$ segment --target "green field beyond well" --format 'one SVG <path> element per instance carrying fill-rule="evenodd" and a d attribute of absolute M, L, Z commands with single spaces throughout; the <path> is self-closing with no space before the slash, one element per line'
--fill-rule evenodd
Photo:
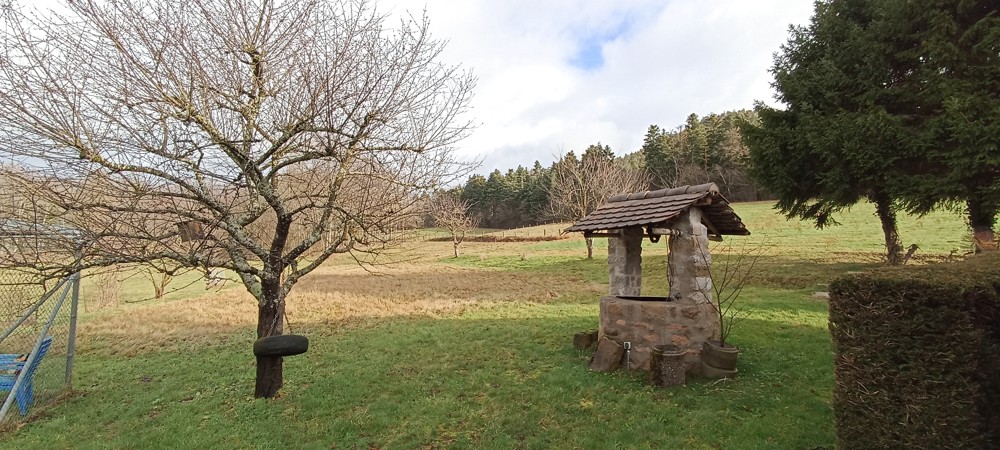
<path fill-rule="evenodd" d="M 9 449 L 100 448 L 340 449 L 397 448 L 654 448 L 680 449 L 833 448 L 835 441 L 831 396 L 833 369 L 826 300 L 813 295 L 837 275 L 879 265 L 884 241 L 872 207 L 863 204 L 838 217 L 840 226 L 818 231 L 809 223 L 785 220 L 764 203 L 734 205 L 753 235 L 732 241 L 765 245 L 765 254 L 741 301 L 748 314 L 732 333 L 731 341 L 742 349 L 737 381 L 691 380 L 685 387 L 654 389 L 640 373 L 593 374 L 586 369 L 589 353 L 572 348 L 573 333 L 597 328 L 599 296 L 607 291 L 606 242 L 598 238 L 594 260 L 586 260 L 582 237 L 546 242 L 464 243 L 460 259 L 450 258 L 451 242 L 413 241 L 394 258 L 400 262 L 364 271 L 342 254 L 301 282 L 288 301 L 291 331 L 311 338 L 309 353 L 285 359 L 285 386 L 276 400 L 253 400 L 254 361 L 251 351 L 256 313 L 254 300 L 232 281 L 222 290 L 205 291 L 194 275 L 173 283 L 185 289 L 151 301 L 152 289 L 141 277 L 123 275 L 120 304 L 102 308 L 94 306 L 95 280 L 87 280 L 83 286 L 87 312 L 82 315 L 74 392 L 56 404 L 36 409 L 27 424 L 1 433 L 0 447 Z M 968 251 L 968 235 L 962 216 L 941 212 L 922 217 L 900 217 L 903 244 L 920 246 L 910 264 L 942 262 Z M 647 244 L 644 251 L 644 295 L 666 293 L 665 243 Z M 732 255 L 720 247 L 714 256 L 717 264 Z"/>

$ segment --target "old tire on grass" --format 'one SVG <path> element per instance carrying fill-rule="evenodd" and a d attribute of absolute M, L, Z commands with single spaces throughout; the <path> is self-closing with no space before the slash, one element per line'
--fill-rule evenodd
<path fill-rule="evenodd" d="M 296 355 L 304 353 L 308 350 L 308 340 L 305 336 L 297 335 L 278 335 L 261 338 L 257 340 L 253 345 L 253 352 L 255 356 L 262 357 L 280 357 Z"/>

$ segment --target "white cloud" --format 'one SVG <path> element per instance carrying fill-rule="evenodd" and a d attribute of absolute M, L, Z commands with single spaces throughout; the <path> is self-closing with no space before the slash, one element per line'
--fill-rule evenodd
<path fill-rule="evenodd" d="M 751 107 L 754 100 L 772 101 L 769 70 L 773 55 L 786 40 L 789 24 L 807 24 L 813 6 L 810 0 L 765 1 L 723 0 L 702 1 L 692 0 L 653 1 L 553 0 L 544 1 L 430 0 L 426 2 L 432 33 L 450 41 L 444 58 L 472 69 L 480 80 L 472 112 L 480 127 L 459 147 L 463 157 L 484 157 L 483 172 L 532 164 L 536 159 L 548 164 L 556 153 L 581 149 L 600 140 L 621 154 L 637 150 L 649 124 L 670 128 L 682 124 L 688 113 L 704 114 Z M 603 43 L 603 66 L 589 70 L 573 65 L 588 40 L 610 39 Z M 425 6 L 424 0 L 396 0 L 394 4 L 381 3 L 381 8 L 418 11 Z"/>
<path fill-rule="evenodd" d="M 547 165 L 557 153 L 581 149 L 600 140 L 621 154 L 638 150 L 648 125 L 675 128 L 690 113 L 704 114 L 751 107 L 754 100 L 772 101 L 769 70 L 773 55 L 787 39 L 789 24 L 806 24 L 814 6 L 809 0 L 376 0 L 380 12 L 421 14 L 426 7 L 434 37 L 450 41 L 443 57 L 446 62 L 472 69 L 479 79 L 471 117 L 480 126 L 458 147 L 461 155 L 468 159 L 484 158 L 481 172 L 532 164 L 536 159 Z M 579 66 L 581 52 L 596 42 L 603 42 L 601 54 L 603 65 L 589 70 Z M 34 0 L 34 6 L 51 7 L 59 3 L 54 0 Z"/>

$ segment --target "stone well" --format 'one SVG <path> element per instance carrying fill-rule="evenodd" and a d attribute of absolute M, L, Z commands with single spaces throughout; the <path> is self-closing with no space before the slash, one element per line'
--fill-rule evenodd
<path fill-rule="evenodd" d="M 608 343 L 604 338 L 623 344 L 628 343 L 631 350 L 618 367 L 614 363 L 623 346 L 603 345 L 593 360 L 601 362 L 596 370 L 608 370 L 627 365 L 634 370 L 648 370 L 653 347 L 665 344 L 673 344 L 686 351 L 685 359 L 692 371 L 700 370 L 701 350 L 705 341 L 714 337 L 719 329 L 719 317 L 712 299 L 711 258 L 708 247 L 709 233 L 720 241 L 723 235 L 746 235 L 750 233 L 714 183 L 616 195 L 565 231 L 584 232 L 584 237 L 608 237 L 609 295 L 600 299 L 599 334 L 602 343 Z M 642 244 L 645 237 L 656 243 L 667 235 L 669 297 L 642 297 Z"/>
<path fill-rule="evenodd" d="M 625 228 L 619 237 L 609 237 L 609 267 L 610 295 L 600 298 L 599 335 L 623 344 L 630 343 L 629 368 L 635 370 L 649 370 L 650 356 L 654 345 L 673 344 L 687 351 L 686 361 L 693 370 L 700 368 L 700 354 L 703 343 L 715 335 L 719 326 L 719 318 L 711 297 L 712 284 L 709 272 L 711 260 L 708 250 L 707 228 L 701 224 L 701 211 L 692 207 L 671 223 L 668 260 L 670 297 L 641 297 L 642 274 L 641 265 L 641 244 L 645 234 L 640 227 Z"/>

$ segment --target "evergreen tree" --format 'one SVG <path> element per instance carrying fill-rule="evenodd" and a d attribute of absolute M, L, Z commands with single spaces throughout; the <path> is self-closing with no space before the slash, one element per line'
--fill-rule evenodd
<path fill-rule="evenodd" d="M 650 189 L 659 189 L 675 185 L 677 177 L 676 170 L 677 162 L 673 154 L 669 151 L 671 136 L 656 125 L 650 125 L 644 138 L 643 145 L 640 150 L 647 170 L 650 175 Z"/>
<path fill-rule="evenodd" d="M 1000 1 L 944 1 L 916 0 L 911 2 L 895 1 L 886 3 L 883 19 L 876 30 L 890 56 L 901 69 L 894 81 L 909 93 L 907 108 L 893 112 L 906 118 L 915 138 L 909 144 L 921 150 L 921 163 L 913 172 L 920 174 L 906 188 L 903 196 L 907 207 L 917 212 L 926 212 L 943 202 L 960 202 L 966 205 L 969 221 L 979 244 L 996 241 L 994 231 L 1000 200 L 1000 31 Z"/>
<path fill-rule="evenodd" d="M 536 161 L 531 170 L 521 166 L 503 173 L 498 169 L 491 173 L 488 178 L 481 175 L 471 175 L 461 190 L 460 200 L 467 203 L 469 214 L 483 226 L 494 228 L 512 228 L 535 225 L 547 220 L 548 204 L 548 187 L 551 179 L 550 171 Z"/>
<path fill-rule="evenodd" d="M 906 94 L 893 84 L 897 69 L 873 34 L 872 26 L 878 15 L 878 1 L 833 1 L 816 3 L 816 12 L 809 26 L 792 28 L 792 36 L 776 57 L 773 70 L 778 97 L 787 107 L 782 111 L 758 103 L 755 109 L 760 117 L 760 126 L 746 124 L 743 129 L 751 160 L 750 170 L 754 177 L 778 197 L 777 207 L 789 216 L 815 220 L 819 227 L 832 223 L 831 214 L 866 198 L 874 203 L 884 232 L 888 263 L 893 264 L 900 262 L 902 247 L 897 232 L 895 196 L 907 181 L 906 167 L 913 165 L 914 151 L 906 143 L 911 140 L 901 116 L 889 113 L 889 108 L 905 106 Z"/>
<path fill-rule="evenodd" d="M 692 113 L 687 117 L 681 136 L 682 153 L 685 159 L 704 170 L 711 166 L 711 161 L 707 127 L 703 125 L 696 114 Z"/>
<path fill-rule="evenodd" d="M 546 219 L 546 215 L 549 208 L 548 193 L 551 182 L 551 173 L 536 160 L 528 175 L 528 181 L 524 187 L 520 196 L 526 215 L 530 224 L 536 224 L 543 223 Z"/>
<path fill-rule="evenodd" d="M 580 160 L 584 162 L 593 159 L 604 161 L 612 161 L 616 158 L 610 147 L 611 146 L 603 145 L 599 142 L 595 145 L 591 145 L 586 148 Z"/>
<path fill-rule="evenodd" d="M 651 179 L 650 189 L 654 189 L 711 182 L 716 183 L 730 200 L 756 200 L 758 196 L 757 189 L 746 174 L 747 150 L 742 141 L 738 125 L 743 121 L 756 122 L 756 114 L 752 111 L 743 110 L 712 114 L 700 119 L 696 114 L 689 115 L 684 125 L 673 131 L 667 131 L 656 125 L 651 125 L 648 129 L 640 152 Z"/>

